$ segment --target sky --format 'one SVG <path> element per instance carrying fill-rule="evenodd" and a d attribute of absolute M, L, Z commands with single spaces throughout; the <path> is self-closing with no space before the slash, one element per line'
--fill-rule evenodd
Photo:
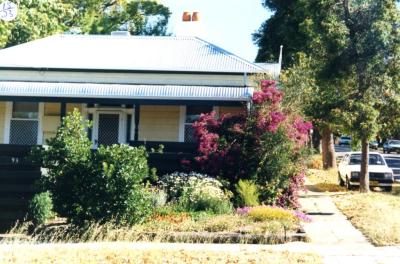
<path fill-rule="evenodd" d="M 253 62 L 257 53 L 257 46 L 253 44 L 252 35 L 271 14 L 270 12 L 261 5 L 262 0 L 160 0 L 161 3 L 170 8 L 172 14 L 169 23 L 169 32 L 174 35 L 182 30 L 182 15 L 184 11 L 192 12 L 196 11 L 201 13 L 201 28 L 199 36 L 205 40 L 247 60 Z"/>

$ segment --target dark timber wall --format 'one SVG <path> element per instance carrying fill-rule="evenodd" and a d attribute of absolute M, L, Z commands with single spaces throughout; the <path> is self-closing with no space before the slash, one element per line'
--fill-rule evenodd
<path fill-rule="evenodd" d="M 40 168 L 33 166 L 27 158 L 31 148 L 30 146 L 9 145 L 5 145 L 0 144 L 0 232 L 3 232 L 14 224 L 16 220 L 24 218 L 26 214 L 28 201 L 33 195 L 33 184 L 40 176 Z"/>
<path fill-rule="evenodd" d="M 149 157 L 148 162 L 150 168 L 155 167 L 157 170 L 157 175 L 160 176 L 177 171 L 182 171 L 181 160 L 185 159 L 188 160 L 192 160 L 195 155 L 197 147 L 197 143 L 166 142 L 153 142 L 133 141 L 129 143 L 132 146 L 139 146 L 144 145 L 149 152 Z M 160 145 L 164 145 L 163 153 L 151 153 L 151 149 L 158 150 Z"/>

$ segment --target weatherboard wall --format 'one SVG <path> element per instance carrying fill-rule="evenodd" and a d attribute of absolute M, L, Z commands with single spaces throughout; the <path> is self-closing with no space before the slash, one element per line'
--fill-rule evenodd
<path fill-rule="evenodd" d="M 139 137 L 139 141 L 160 141 L 177 142 L 179 141 L 180 113 L 180 106 L 157 106 L 153 105 L 151 106 L 141 106 L 140 109 Z"/>
<path fill-rule="evenodd" d="M 236 86 L 240 87 L 247 86 L 252 86 L 249 79 L 242 74 L 229 74 L 183 73 L 150 73 L 120 72 L 100 72 L 92 71 L 88 72 L 78 71 L 58 71 L 36 70 L 1 70 L 0 81 L 24 81 L 55 82 L 98 83 L 138 84 L 177 85 L 200 85 L 223 86 Z"/>

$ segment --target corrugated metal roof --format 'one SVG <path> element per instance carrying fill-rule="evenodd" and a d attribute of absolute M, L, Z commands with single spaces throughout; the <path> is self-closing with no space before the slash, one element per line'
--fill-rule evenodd
<path fill-rule="evenodd" d="M 273 76 L 274 77 L 278 77 L 280 73 L 281 69 L 281 65 L 278 63 L 254 63 L 258 66 L 262 68 L 267 72 Z"/>
<path fill-rule="evenodd" d="M 253 89 L 249 87 L 225 87 L 203 86 L 189 86 L 167 85 L 133 85 L 111 84 L 79 83 L 34 82 L 0 82 L 0 95 L 5 96 L 38 97 L 55 97 L 78 98 L 95 98 L 124 99 L 154 99 L 177 100 L 205 100 L 228 101 L 247 101 L 252 94 Z"/>
<path fill-rule="evenodd" d="M 260 72 L 266 70 L 210 43 L 196 37 L 185 36 L 175 37 L 133 36 L 89 35 L 55 35 L 5 49 L 0 50 L 0 67 L 42 68 L 114 70 L 167 71 L 210 72 L 247 73 Z"/>

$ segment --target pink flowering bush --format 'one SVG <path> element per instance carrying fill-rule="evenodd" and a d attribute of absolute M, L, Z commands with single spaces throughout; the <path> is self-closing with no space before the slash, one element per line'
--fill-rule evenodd
<path fill-rule="evenodd" d="M 195 158 L 195 162 L 191 164 L 191 169 L 203 172 L 225 181 L 227 186 L 231 191 L 235 193 L 235 186 L 240 179 L 247 179 L 256 183 L 260 191 L 260 202 L 272 205 L 278 205 L 282 207 L 298 207 L 297 197 L 299 189 L 304 185 L 304 152 L 308 137 L 308 133 L 312 126 L 310 122 L 305 122 L 302 118 L 283 111 L 281 104 L 283 93 L 276 86 L 275 80 L 263 80 L 260 84 L 260 90 L 253 93 L 251 109 L 238 114 L 229 114 L 216 118 L 216 113 L 204 114 L 194 123 L 195 133 L 199 143 L 198 150 L 199 155 Z"/>

